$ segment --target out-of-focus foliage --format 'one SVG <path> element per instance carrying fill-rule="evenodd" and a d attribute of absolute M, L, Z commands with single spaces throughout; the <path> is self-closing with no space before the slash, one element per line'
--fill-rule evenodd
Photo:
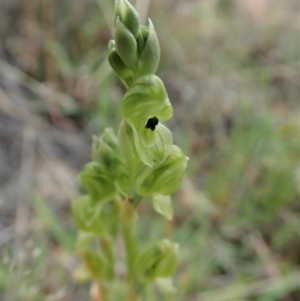
<path fill-rule="evenodd" d="M 150 201 L 140 206 L 139 236 L 141 247 L 147 240 L 167 237 L 179 243 L 179 267 L 175 281 L 177 294 L 166 292 L 165 296 L 148 294 L 147 300 L 222 301 L 228 300 L 297 301 L 300 297 L 299 271 L 300 259 L 300 104 L 300 79 L 299 0 L 270 0 L 240 1 L 236 0 L 186 1 L 151 0 L 147 11 L 146 2 L 137 0 L 141 15 L 149 15 L 153 21 L 161 47 L 161 61 L 157 73 L 163 80 L 174 109 L 174 118 L 167 124 L 173 131 L 174 142 L 184 146 L 184 152 L 189 155 L 188 173 L 182 188 L 173 201 L 175 218 L 169 223 L 152 211 Z M 78 172 L 89 160 L 91 137 L 109 126 L 116 128 L 121 119 L 121 99 L 124 92 L 122 84 L 116 79 L 107 62 L 107 43 L 112 37 L 113 1 L 79 0 L 52 1 L 48 0 L 0 1 L 0 253 L 0 300 L 88 300 L 89 287 L 76 282 L 72 276 L 79 264 L 73 254 L 75 230 L 71 218 L 69 201 L 78 195 L 76 186 Z M 120 300 L 124 288 L 116 283 L 116 300 Z M 118 271 L 122 277 L 123 266 L 119 266 Z"/>

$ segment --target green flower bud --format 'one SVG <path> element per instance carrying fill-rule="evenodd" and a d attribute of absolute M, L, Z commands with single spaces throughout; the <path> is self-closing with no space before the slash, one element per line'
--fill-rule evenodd
<path fill-rule="evenodd" d="M 115 38 L 116 48 L 117 52 L 122 60 L 126 65 L 127 66 L 134 71 L 135 71 L 137 67 L 138 61 L 137 43 L 134 36 L 128 29 L 121 21 L 120 22 L 119 16 L 116 21 L 116 33 Z"/>
<path fill-rule="evenodd" d="M 178 244 L 173 243 L 166 239 L 164 239 L 157 242 L 153 245 L 140 254 L 137 260 L 136 267 L 136 274 L 140 281 L 144 283 L 150 283 L 161 277 L 166 278 L 172 276 L 175 272 L 177 268 L 177 254 Z"/>
<path fill-rule="evenodd" d="M 114 46 L 110 50 L 108 57 L 109 62 L 111 66 L 118 75 L 120 78 L 123 84 L 128 88 L 133 84 L 134 80 L 134 73 L 127 67 L 118 54 Z"/>
<path fill-rule="evenodd" d="M 155 74 L 156 71 L 158 67 L 160 59 L 160 48 L 159 43 L 153 24 L 149 18 L 149 30 L 148 35 L 146 38 L 143 34 L 143 38 L 144 46 L 142 50 L 140 50 L 140 55 L 137 69 L 136 74 L 136 78 L 138 78 L 144 75 L 151 74 Z M 138 41 L 138 45 L 140 45 L 139 43 Z"/>
<path fill-rule="evenodd" d="M 128 29 L 133 35 L 136 39 L 138 34 L 140 22 L 139 15 L 135 8 L 133 7 L 129 1 L 125 0 L 116 0 L 115 3 L 115 21 L 116 23 L 118 17 L 119 17 L 121 21 Z"/>
<path fill-rule="evenodd" d="M 87 191 L 93 203 L 98 203 L 106 201 L 112 198 L 116 194 L 116 190 L 114 182 L 111 177 L 107 172 L 105 168 L 102 164 L 95 162 L 90 162 L 84 167 L 80 174 L 80 179 L 83 186 Z"/>
<path fill-rule="evenodd" d="M 137 169 L 134 176 L 135 188 L 136 193 L 143 196 L 149 196 L 155 194 L 170 195 L 179 189 L 182 181 L 188 158 L 184 154 L 178 146 L 172 145 L 170 154 L 163 163 L 155 162 L 152 168 L 143 164 L 140 164 Z"/>
<path fill-rule="evenodd" d="M 91 204 L 89 196 L 82 196 L 75 200 L 72 204 L 72 212 L 75 223 L 77 227 L 83 231 L 93 233 L 100 236 L 105 232 L 104 226 L 101 222 L 100 216 L 101 212 L 101 206 L 96 206 Z"/>

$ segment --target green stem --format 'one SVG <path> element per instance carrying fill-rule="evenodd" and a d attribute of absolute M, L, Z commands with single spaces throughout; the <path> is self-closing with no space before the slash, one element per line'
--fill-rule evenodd
<path fill-rule="evenodd" d="M 128 300 L 133 301 L 138 301 L 139 299 L 134 289 L 135 277 L 135 264 L 138 253 L 137 246 L 137 242 L 135 230 L 135 226 L 137 217 L 137 214 L 133 202 L 131 198 L 127 198 L 123 205 L 121 217 L 122 225 L 122 234 L 126 252 L 127 260 L 128 279 L 129 285 Z"/>
<path fill-rule="evenodd" d="M 135 225 L 137 216 L 131 198 L 127 198 L 123 205 L 122 218 L 121 216 L 122 224 L 122 232 L 126 253 L 127 257 L 128 277 L 129 282 L 133 282 L 135 278 L 134 267 L 135 262 L 137 255 L 137 244 L 135 232 Z"/>
<path fill-rule="evenodd" d="M 113 247 L 113 243 L 112 238 L 108 235 L 101 237 L 100 239 L 102 250 L 109 264 L 109 276 L 108 274 L 109 280 L 113 280 L 114 276 L 114 260 Z"/>

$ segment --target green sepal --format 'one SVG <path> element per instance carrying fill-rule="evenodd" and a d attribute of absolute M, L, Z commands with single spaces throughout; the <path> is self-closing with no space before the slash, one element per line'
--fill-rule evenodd
<path fill-rule="evenodd" d="M 173 210 L 170 196 L 166 196 L 158 194 L 154 194 L 152 198 L 152 205 L 153 207 L 156 211 L 157 212 L 165 217 L 166 219 L 171 220 L 173 216 Z"/>
<path fill-rule="evenodd" d="M 128 29 L 121 21 L 120 21 L 119 16 L 116 21 L 116 31 L 115 38 L 116 48 L 117 52 L 122 60 L 131 70 L 135 71 L 137 67 L 138 61 L 137 43 L 135 38 L 134 36 Z"/>
<path fill-rule="evenodd" d="M 154 281 L 158 278 L 167 278 L 173 275 L 177 268 L 177 254 L 178 244 L 173 243 L 166 239 L 158 241 L 153 245 L 148 248 L 140 254 L 137 260 L 136 265 L 136 273 L 138 280 L 144 283 L 150 283 Z"/>
<path fill-rule="evenodd" d="M 108 279 L 110 275 L 109 270 L 109 263 L 101 254 L 88 250 L 83 254 L 83 259 L 86 266 L 89 272 L 92 274 L 94 279 L 101 281 Z"/>
<path fill-rule="evenodd" d="M 119 17 L 121 21 L 128 29 L 133 35 L 136 39 L 139 31 L 140 22 L 139 15 L 135 8 L 133 7 L 129 1 L 125 0 L 116 0 L 115 3 L 115 21 L 116 23 L 118 17 Z"/>
<path fill-rule="evenodd" d="M 155 194 L 170 195 L 179 189 L 182 181 L 188 158 L 184 154 L 181 149 L 177 146 L 173 145 L 171 148 L 170 154 L 163 163 L 155 162 L 152 168 L 143 164 L 140 164 L 137 169 L 134 176 L 135 188 L 136 193 L 143 196 L 149 196 Z"/>
<path fill-rule="evenodd" d="M 93 203 L 101 203 L 106 201 L 112 198 L 116 193 L 116 189 L 114 181 L 108 173 L 104 165 L 97 162 L 91 162 L 86 164 L 82 170 L 80 174 L 80 179 L 83 186 L 87 191 Z"/>
<path fill-rule="evenodd" d="M 160 59 L 160 48 L 159 43 L 153 24 L 149 18 L 149 31 L 147 39 L 145 39 L 145 44 L 143 49 L 140 55 L 137 69 L 136 74 L 136 78 L 138 78 L 144 75 L 151 74 L 155 74 L 156 71 L 158 67 Z"/>
<path fill-rule="evenodd" d="M 161 163 L 166 159 L 170 152 L 173 143 L 173 139 L 171 131 L 166 127 L 160 123 L 156 127 L 154 131 L 150 130 L 152 129 L 142 128 L 139 132 L 133 131 L 135 135 L 135 141 L 137 148 L 137 150 L 140 156 L 142 161 L 147 165 L 151 167 L 153 166 L 155 160 Z"/>
<path fill-rule="evenodd" d="M 118 54 L 116 49 L 114 48 L 112 48 L 109 53 L 108 58 L 110 64 L 113 69 L 118 75 L 120 79 L 125 86 L 127 88 L 128 88 L 133 84 L 134 80 L 134 73 L 127 67 Z"/>
<path fill-rule="evenodd" d="M 143 128 L 146 124 L 149 118 L 156 116 L 160 122 L 168 120 L 173 116 L 173 109 L 169 99 L 165 88 L 163 83 L 160 78 L 155 75 L 147 75 L 137 79 L 124 96 L 122 103 L 122 112 L 125 119 L 129 124 L 137 130 Z"/>
<path fill-rule="evenodd" d="M 145 43 L 148 38 L 149 32 L 149 27 L 145 26 L 146 25 L 142 25 L 139 27 L 139 31 L 137 39 L 137 44 L 139 56 L 141 54 L 145 46 Z"/>
<path fill-rule="evenodd" d="M 72 213 L 76 226 L 81 230 L 85 232 L 90 232 L 96 235 L 100 236 L 105 233 L 105 228 L 101 221 L 100 217 L 101 211 L 101 205 L 94 206 L 96 205 L 91 204 L 89 196 L 81 196 L 72 202 Z"/>
<path fill-rule="evenodd" d="M 140 160 L 134 142 L 134 137 L 132 129 L 127 122 L 123 119 L 120 125 L 118 132 L 118 137 L 121 150 L 124 157 L 126 161 L 129 171 L 129 173 L 133 171 L 141 161 Z"/>

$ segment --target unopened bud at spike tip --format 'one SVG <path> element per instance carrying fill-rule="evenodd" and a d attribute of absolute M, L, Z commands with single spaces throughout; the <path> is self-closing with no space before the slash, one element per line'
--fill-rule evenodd
<path fill-rule="evenodd" d="M 139 14 L 129 1 L 125 0 L 116 0 L 115 3 L 115 22 L 117 22 L 117 19 L 120 18 L 120 20 L 128 29 L 133 35 L 136 39 L 137 38 L 139 30 L 140 23 Z"/>

